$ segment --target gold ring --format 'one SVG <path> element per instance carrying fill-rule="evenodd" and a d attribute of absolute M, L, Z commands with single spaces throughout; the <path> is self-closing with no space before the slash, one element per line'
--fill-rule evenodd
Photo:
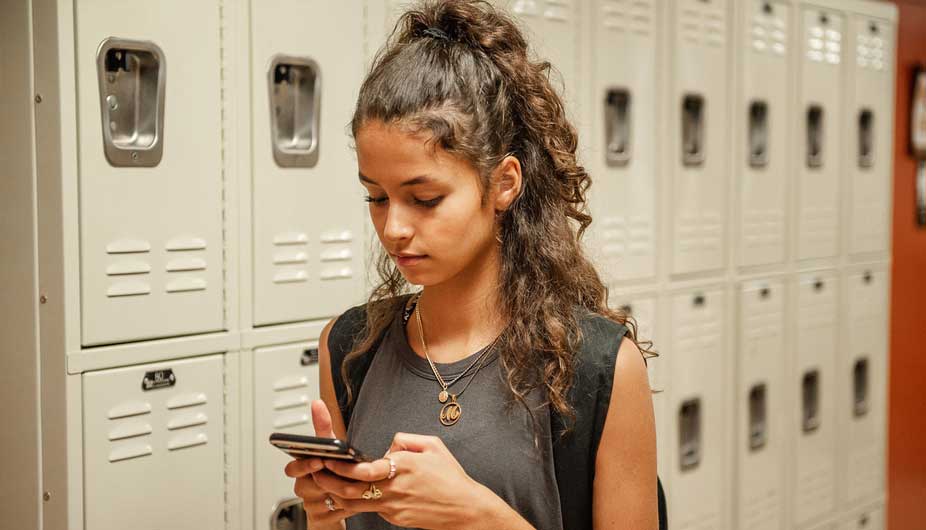
<path fill-rule="evenodd" d="M 375 483 L 370 482 L 370 488 L 362 493 L 362 498 L 366 500 L 374 499 L 378 499 L 382 497 L 382 491 L 376 487 Z"/>

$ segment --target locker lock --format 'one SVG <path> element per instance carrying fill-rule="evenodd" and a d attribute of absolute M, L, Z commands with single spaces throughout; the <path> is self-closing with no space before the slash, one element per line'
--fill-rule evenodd
<path fill-rule="evenodd" d="M 765 14 L 769 15 L 773 14 L 774 9 L 771 3 L 769 2 L 764 2 L 763 5 L 762 9 Z"/>
<path fill-rule="evenodd" d="M 821 25 L 827 25 L 829 22 L 829 17 L 824 13 L 820 13 L 819 20 Z"/>
<path fill-rule="evenodd" d="M 864 283 L 869 284 L 872 282 L 873 277 L 871 271 L 865 271 L 863 278 Z"/>
<path fill-rule="evenodd" d="M 824 286 L 824 282 L 820 279 L 816 279 L 815 281 L 814 279 L 813 287 L 815 291 L 820 291 L 822 290 Z"/>
<path fill-rule="evenodd" d="M 301 356 L 300 361 L 301 366 L 308 366 L 313 364 L 317 364 L 319 360 L 319 354 L 317 346 L 316 348 L 308 348 L 304 350 Z"/>
<path fill-rule="evenodd" d="M 696 307 L 702 307 L 706 302 L 705 296 L 703 294 L 699 294 L 694 296 L 693 301 L 693 305 Z"/>
<path fill-rule="evenodd" d="M 765 299 L 769 298 L 769 297 L 771 293 L 770 289 L 767 287 L 762 287 L 759 293 L 761 298 Z"/>
<path fill-rule="evenodd" d="M 879 31 L 878 25 L 874 22 L 870 22 L 869 27 L 870 32 L 873 34 L 877 34 Z"/>

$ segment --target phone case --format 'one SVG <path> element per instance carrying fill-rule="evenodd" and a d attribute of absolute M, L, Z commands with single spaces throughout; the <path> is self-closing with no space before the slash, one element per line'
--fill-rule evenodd
<path fill-rule="evenodd" d="M 324 438 L 283 433 L 273 433 L 270 437 L 270 443 L 294 458 L 303 458 L 311 456 L 357 462 L 364 462 L 372 460 L 358 450 L 341 440 L 334 438 Z"/>

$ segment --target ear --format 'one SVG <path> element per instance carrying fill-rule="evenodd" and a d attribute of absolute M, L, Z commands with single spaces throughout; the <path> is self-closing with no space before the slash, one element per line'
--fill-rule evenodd
<path fill-rule="evenodd" d="M 494 209 L 497 211 L 503 211 L 508 209 L 514 202 L 520 194 L 522 185 L 522 174 L 520 162 L 515 156 L 508 155 L 498 164 L 493 172 L 494 202 Z"/>

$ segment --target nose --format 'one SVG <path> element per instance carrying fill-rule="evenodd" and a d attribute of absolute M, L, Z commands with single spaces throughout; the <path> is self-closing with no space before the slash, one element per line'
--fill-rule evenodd
<path fill-rule="evenodd" d="M 410 239 L 414 233 L 409 216 L 409 212 L 399 206 L 389 204 L 385 224 L 383 230 L 383 235 L 384 239 L 394 242 Z"/>

